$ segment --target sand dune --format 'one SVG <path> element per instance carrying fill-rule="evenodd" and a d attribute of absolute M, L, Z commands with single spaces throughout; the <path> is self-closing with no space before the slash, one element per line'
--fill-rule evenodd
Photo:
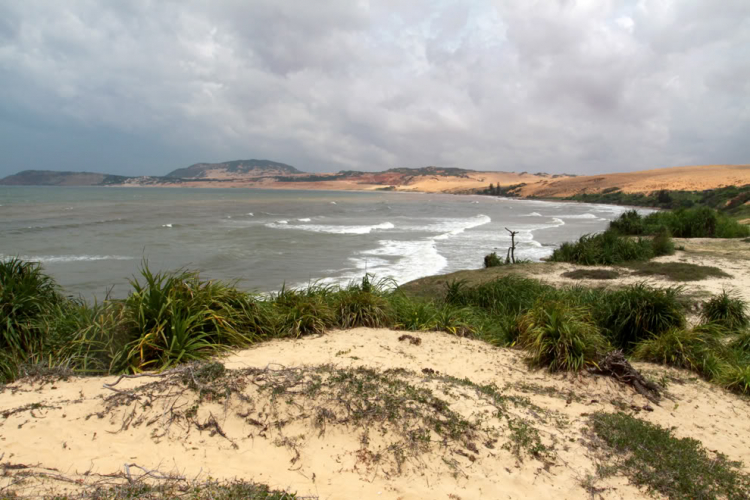
<path fill-rule="evenodd" d="M 666 168 L 625 173 L 608 174 L 593 176 L 584 176 L 547 181 L 545 180 L 525 186 L 518 192 L 523 196 L 556 197 L 565 197 L 583 193 L 598 193 L 606 189 L 618 188 L 625 193 L 648 193 L 664 189 L 669 190 L 684 190 L 697 191 L 734 185 L 741 186 L 750 183 L 750 165 L 712 165 L 708 166 L 693 166 Z"/>
<path fill-rule="evenodd" d="M 48 488 L 73 490 L 123 471 L 125 465 L 191 477 L 244 478 L 324 499 L 582 498 L 588 494 L 581 483 L 595 470 L 596 458 L 588 444 L 588 415 L 596 411 L 643 407 L 650 403 L 629 388 L 604 377 L 555 375 L 528 369 L 518 351 L 495 348 L 483 342 L 436 332 L 419 332 L 419 345 L 398 339 L 405 332 L 362 328 L 295 340 L 276 340 L 230 355 L 222 361 L 231 374 L 224 383 L 237 389 L 237 395 L 227 399 L 205 390 L 201 399 L 188 388 L 195 375 L 184 371 L 160 378 L 125 379 L 108 389 L 118 378 L 76 378 L 65 381 L 23 381 L 4 387 L 0 393 L 0 439 L 6 475 L 0 478 L 0 489 L 15 479 L 13 465 L 29 464 L 54 474 L 22 484 L 18 492 L 34 496 Z M 638 368 L 655 377 L 665 375 L 682 382 L 669 385 L 668 398 L 650 411 L 640 411 L 638 417 L 667 427 L 676 426 L 676 435 L 698 438 L 706 447 L 750 464 L 750 402 L 695 379 L 690 373 L 639 363 Z M 412 447 L 404 438 L 420 428 L 419 406 L 412 401 L 397 419 L 345 420 L 346 408 L 338 403 L 347 394 L 325 392 L 331 373 L 348 376 L 364 366 L 398 384 L 425 390 L 447 402 L 449 407 L 433 409 L 423 417 L 453 412 L 482 429 L 454 438 L 432 432 Z M 536 456 L 524 449 L 514 452 L 510 421 L 536 428 L 544 451 Z M 603 498 L 642 498 L 648 495 L 618 477 L 599 481 Z M 527 403 L 506 402 L 500 417 L 496 417 L 497 404 L 471 386 L 456 381 L 465 379 L 477 384 L 494 384 L 503 397 L 529 398 Z M 320 374 L 323 391 L 307 383 Z M 324 412 L 338 413 L 339 421 Z M 58 475 L 74 482 L 56 480 Z M 270 385 L 281 390 L 265 391 Z"/>

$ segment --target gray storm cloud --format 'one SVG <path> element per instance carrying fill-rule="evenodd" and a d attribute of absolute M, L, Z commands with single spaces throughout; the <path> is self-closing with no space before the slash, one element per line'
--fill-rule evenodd
<path fill-rule="evenodd" d="M 337 0 L 310 2 L 258 0 L 194 1 L 144 0 L 101 2 L 70 0 L 64 2 L 0 0 L 0 175 L 31 168 L 84 170 L 133 174 L 160 174 L 191 163 L 254 157 L 278 160 L 308 171 L 365 170 L 432 165 L 494 170 L 598 173 L 690 164 L 750 162 L 750 4 L 747 0 L 535 1 L 370 1 Z"/>

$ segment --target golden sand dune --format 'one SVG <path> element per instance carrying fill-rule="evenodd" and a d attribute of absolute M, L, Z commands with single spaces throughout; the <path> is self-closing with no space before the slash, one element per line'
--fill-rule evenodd
<path fill-rule="evenodd" d="M 707 166 L 691 166 L 666 168 L 634 172 L 575 177 L 530 183 L 518 191 L 523 196 L 554 197 L 566 197 L 584 193 L 599 193 L 604 190 L 618 188 L 625 193 L 648 193 L 664 189 L 698 191 L 735 185 L 739 186 L 750 184 L 750 165 L 711 165 Z"/>

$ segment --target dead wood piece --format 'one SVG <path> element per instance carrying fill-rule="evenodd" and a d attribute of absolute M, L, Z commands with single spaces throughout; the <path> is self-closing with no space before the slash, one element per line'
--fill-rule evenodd
<path fill-rule="evenodd" d="M 610 376 L 614 378 L 621 383 L 632 386 L 636 391 L 654 404 L 658 405 L 661 398 L 660 390 L 657 385 L 645 379 L 627 360 L 621 350 L 616 350 L 607 354 L 598 364 L 597 368 L 592 369 L 593 373 Z"/>
<path fill-rule="evenodd" d="M 408 340 L 412 345 L 416 345 L 416 346 L 420 345 L 422 341 L 420 337 L 413 336 L 408 334 L 403 334 L 405 335 L 401 335 L 398 339 L 400 341 L 404 341 Z"/>

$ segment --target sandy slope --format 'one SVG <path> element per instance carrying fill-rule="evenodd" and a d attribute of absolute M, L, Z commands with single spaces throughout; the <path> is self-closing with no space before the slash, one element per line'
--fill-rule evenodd
<path fill-rule="evenodd" d="M 260 429 L 243 417 L 242 404 L 251 405 L 257 415 L 270 415 L 268 396 L 248 389 L 249 403 L 202 403 L 192 424 L 176 418 L 170 426 L 170 416 L 196 402 L 173 388 L 162 387 L 163 399 L 129 399 L 102 386 L 116 381 L 116 377 L 77 379 L 47 383 L 18 382 L 0 392 L 0 452 L 3 464 L 38 464 L 85 483 L 122 470 L 125 463 L 191 477 L 246 478 L 325 499 L 583 498 L 586 494 L 580 482 L 594 471 L 594 459 L 585 443 L 587 415 L 598 410 L 615 411 L 616 405 L 639 408 L 649 403 L 627 387 L 601 377 L 554 375 L 528 369 L 517 351 L 494 348 L 482 342 L 434 332 L 419 333 L 420 346 L 398 340 L 402 332 L 359 328 L 310 338 L 274 341 L 231 355 L 224 360 L 228 369 L 269 368 L 269 374 L 284 367 L 333 363 L 339 367 L 403 368 L 416 373 L 411 378 L 446 398 L 454 410 L 471 419 L 480 416 L 491 424 L 491 408 L 470 390 L 443 387 L 420 373 L 424 367 L 481 384 L 494 383 L 506 394 L 528 396 L 539 408 L 513 408 L 513 413 L 534 423 L 546 445 L 554 445 L 554 458 L 541 460 L 525 455 L 522 461 L 501 446 L 507 429 L 499 429 L 500 440 L 495 448 L 480 447 L 471 461 L 457 446 L 435 444 L 430 451 L 408 458 L 401 473 L 386 459 L 376 465 L 362 447 L 360 428 L 329 425 L 323 434 L 302 418 L 279 428 Z M 656 377 L 663 373 L 681 382 L 669 385 L 669 397 L 651 411 L 640 411 L 638 416 L 665 426 L 676 426 L 677 435 L 697 437 L 709 448 L 750 464 L 750 427 L 748 402 L 695 379 L 691 374 L 640 363 L 637 367 Z M 605 498 L 639 498 L 645 496 L 620 477 L 600 483 Z M 32 481 L 20 492 L 35 493 L 46 487 L 76 488 L 67 483 Z M 368 449 L 384 453 L 392 434 L 373 433 Z M 197 428 L 196 423 L 207 422 L 212 414 L 227 437 Z M 123 380 L 116 388 L 123 390 L 152 383 L 154 378 Z M 0 488 L 13 479 L 0 477 Z"/>
<path fill-rule="evenodd" d="M 709 165 L 707 166 L 692 166 L 665 168 L 625 173 L 606 174 L 593 176 L 584 176 L 547 181 L 543 180 L 526 186 L 519 191 L 522 196 L 556 197 L 565 197 L 583 193 L 597 193 L 609 188 L 617 188 L 626 193 L 648 193 L 662 189 L 673 190 L 703 190 L 735 185 L 740 186 L 750 183 L 750 165 Z"/>

